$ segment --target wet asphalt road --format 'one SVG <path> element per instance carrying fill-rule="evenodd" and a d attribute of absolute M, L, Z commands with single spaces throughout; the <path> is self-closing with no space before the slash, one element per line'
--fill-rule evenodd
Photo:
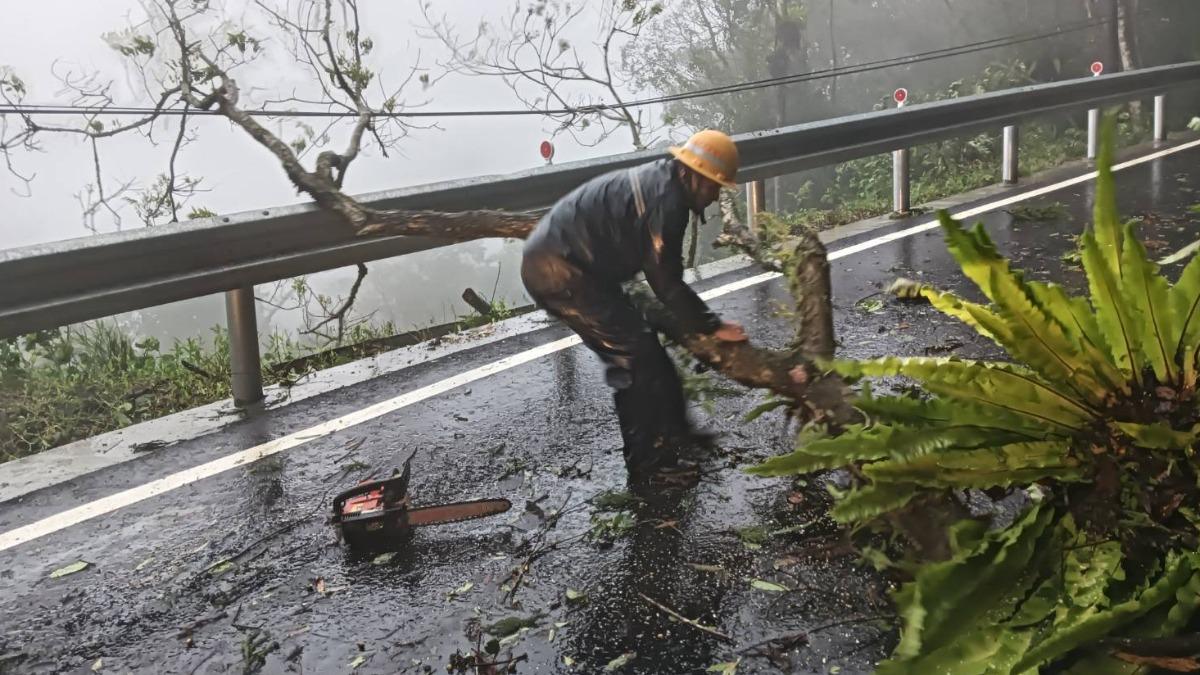
<path fill-rule="evenodd" d="M 817 484 L 788 499 L 788 481 L 752 479 L 735 468 L 787 450 L 792 442 L 778 415 L 742 425 L 740 416 L 762 398 L 757 392 L 716 399 L 711 414 L 696 408 L 696 418 L 726 434 L 700 485 L 689 491 L 649 494 L 630 510 L 639 524 L 611 545 L 587 539 L 594 518 L 613 517 L 588 500 L 626 485 L 619 436 L 597 362 L 577 346 L 181 489 L 0 553 L 0 672 L 284 672 L 339 673 L 445 672 L 452 655 L 490 640 L 477 629 L 516 616 L 531 624 L 503 643 L 500 660 L 523 655 L 517 673 L 600 672 L 616 658 L 633 653 L 620 673 L 693 673 L 742 657 L 738 672 L 865 672 L 890 649 L 894 635 L 869 619 L 887 614 L 886 583 L 836 545 Z M 542 331 L 461 353 L 282 409 L 0 506 L 0 532 L 200 463 L 261 443 L 568 334 L 553 324 Z M 875 296 L 897 276 L 913 277 L 974 296 L 934 229 L 833 262 L 839 355 L 850 357 L 933 354 L 996 358 L 995 347 L 929 308 Z M 415 449 L 413 493 L 417 505 L 491 496 L 509 497 L 514 510 L 492 519 L 420 530 L 397 556 L 383 563 L 344 551 L 325 522 L 329 497 L 367 475 L 385 475 Z M 1194 149 L 1117 173 L 1122 216 L 1141 217 L 1141 234 L 1152 256 L 1159 259 L 1200 238 L 1200 218 L 1186 209 L 1200 200 L 1200 152 Z M 1004 210 L 976 218 L 1028 276 L 1082 289 L 1083 274 L 1070 259 L 1074 236 L 1090 218 L 1091 182 L 1033 199 L 1019 206 L 1063 205 L 1066 215 L 1051 222 L 1023 222 Z M 777 280 L 711 302 L 724 317 L 743 322 L 754 341 L 782 345 L 791 331 L 775 312 L 789 297 Z M 745 545 L 736 530 L 758 524 L 774 529 L 797 523 L 807 524 L 758 548 Z M 783 660 L 772 661 L 749 647 L 769 637 L 807 633 Z M 730 642 L 669 619 L 643 595 L 728 636 Z M 834 243 L 832 250 L 928 219 L 928 215 Z M 49 573 L 82 559 L 92 565 L 82 572 L 55 579 Z M 511 600 L 502 588 L 536 551 Z M 708 288 L 758 273 L 748 269 L 701 283 Z M 751 585 L 755 578 L 794 589 L 783 594 Z M 568 601 L 567 588 L 585 597 Z"/>

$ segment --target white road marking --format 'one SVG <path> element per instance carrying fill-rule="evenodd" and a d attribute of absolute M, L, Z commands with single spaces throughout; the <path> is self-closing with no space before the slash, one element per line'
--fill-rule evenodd
<path fill-rule="evenodd" d="M 1184 259 L 1200 249 L 1200 239 L 1186 246 L 1174 253 L 1157 261 L 1158 265 L 1169 265 Z"/>
<path fill-rule="evenodd" d="M 305 443 L 383 416 L 462 386 L 582 343 L 578 337 L 567 337 L 509 356 L 353 412 L 265 443 L 164 477 L 67 510 L 0 534 L 0 552 L 134 504 L 284 451 Z M 968 218 L 1001 207 L 1036 197 L 1095 178 L 1098 172 L 1090 173 L 952 214 L 956 219 Z M 838 259 L 936 228 L 938 224 L 936 218 L 925 223 L 874 238 L 830 253 L 829 260 Z M 709 300 L 781 277 L 780 273 L 768 272 L 730 283 L 701 293 L 702 299 Z M 1112 170 L 1117 171 L 1199 146 L 1200 139 L 1115 165 Z"/>

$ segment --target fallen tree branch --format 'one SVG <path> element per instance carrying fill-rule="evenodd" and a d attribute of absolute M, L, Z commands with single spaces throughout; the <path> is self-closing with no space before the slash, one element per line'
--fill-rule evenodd
<path fill-rule="evenodd" d="M 826 419 L 840 424 L 858 417 L 846 400 L 846 387 L 839 377 L 823 375 L 811 360 L 832 357 L 834 346 L 828 260 L 824 247 L 811 229 L 795 233 L 761 227 L 764 236 L 756 236 L 737 220 L 728 192 L 721 201 L 727 236 L 769 267 L 781 271 L 788 280 L 797 303 L 795 313 L 800 325 L 793 349 L 769 350 L 744 343 L 725 343 L 708 336 L 684 334 L 666 311 L 651 303 L 643 305 L 651 324 L 694 354 L 699 360 L 746 386 L 769 389 L 798 403 L 798 415 L 803 419 Z M 182 22 L 168 2 L 168 18 L 182 53 L 183 97 L 194 108 L 217 110 L 274 155 L 293 184 L 324 210 L 337 215 L 358 236 L 401 235 L 430 237 L 450 243 L 486 238 L 524 239 L 541 218 L 541 213 L 473 210 L 450 213 L 430 211 L 373 209 L 344 193 L 333 171 L 355 156 L 357 138 L 344 153 L 322 153 L 313 171 L 305 168 L 294 149 L 238 105 L 238 84 L 188 38 Z M 189 76 L 191 65 L 196 60 L 206 64 L 220 85 L 201 98 Z"/>
<path fill-rule="evenodd" d="M 666 307 L 643 291 L 634 291 L 631 297 L 653 327 L 686 349 L 701 362 L 747 387 L 767 389 L 792 400 L 805 403 L 809 418 L 815 417 L 842 424 L 858 418 L 859 414 L 847 401 L 848 387 L 837 375 L 827 375 L 798 349 L 768 349 L 755 346 L 750 342 L 724 342 L 710 335 L 690 334 L 682 331 Z"/>

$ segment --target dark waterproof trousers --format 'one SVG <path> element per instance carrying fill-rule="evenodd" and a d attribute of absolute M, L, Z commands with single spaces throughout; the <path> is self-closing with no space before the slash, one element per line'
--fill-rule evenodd
<path fill-rule="evenodd" d="M 604 361 L 606 382 L 614 389 L 615 404 L 623 440 L 627 467 L 634 472 L 672 461 L 675 457 L 674 441 L 684 437 L 689 428 L 682 385 L 673 363 L 655 333 L 636 309 L 618 284 L 595 279 L 557 253 L 526 250 L 522 266 L 522 278 L 527 291 L 542 308 L 568 325 Z"/>

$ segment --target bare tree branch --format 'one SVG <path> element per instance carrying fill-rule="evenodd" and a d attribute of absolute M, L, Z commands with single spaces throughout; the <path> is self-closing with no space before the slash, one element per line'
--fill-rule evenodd
<path fill-rule="evenodd" d="M 628 129 L 634 147 L 641 150 L 651 142 L 649 129 L 641 115 L 626 105 L 618 90 L 633 79 L 623 59 L 617 72 L 612 61 L 619 42 L 623 47 L 638 39 L 644 26 L 661 11 L 659 5 L 639 0 L 622 1 L 606 0 L 600 4 L 596 48 L 601 70 L 589 70 L 585 56 L 564 37 L 568 30 L 590 8 L 585 2 L 575 6 L 541 2 L 524 5 L 518 3 L 498 28 L 482 22 L 473 38 L 461 39 L 445 17 L 436 19 L 430 15 L 428 5 L 422 5 L 427 36 L 438 41 L 452 53 L 445 66 L 455 72 L 471 75 L 497 77 L 505 82 L 524 106 L 542 112 L 557 125 L 556 132 L 568 132 L 580 145 L 594 146 L 622 127 Z"/>

